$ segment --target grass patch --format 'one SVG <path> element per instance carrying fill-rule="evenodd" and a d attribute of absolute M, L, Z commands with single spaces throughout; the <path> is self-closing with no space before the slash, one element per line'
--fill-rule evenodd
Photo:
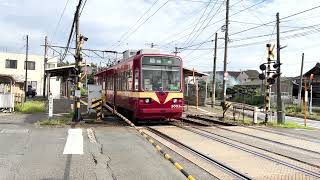
<path fill-rule="evenodd" d="M 269 122 L 268 125 L 269 126 L 281 128 L 285 128 L 298 129 L 307 129 L 312 130 L 313 128 L 302 126 L 304 125 L 300 125 L 294 122 L 286 122 L 283 124 L 278 124 L 274 122 Z"/>
<path fill-rule="evenodd" d="M 47 119 L 41 120 L 35 123 L 36 125 L 41 126 L 50 126 L 63 127 L 67 125 L 71 122 L 73 114 L 74 113 L 70 112 L 61 116 L 56 116 L 50 119 Z"/>
<path fill-rule="evenodd" d="M 307 113 L 307 119 L 316 120 L 320 120 L 320 114 L 316 113 L 310 114 L 311 113 Z M 300 112 L 293 112 L 289 113 L 286 113 L 287 116 L 302 118 L 302 119 L 304 118 L 304 114 Z"/>
<path fill-rule="evenodd" d="M 63 116 L 61 117 L 57 117 L 49 119 L 41 120 L 37 122 L 36 121 L 36 125 L 43 126 L 55 126 L 62 127 L 68 124 L 71 120 L 71 119 L 67 117 L 63 117 Z"/>
<path fill-rule="evenodd" d="M 27 101 L 27 102 L 20 104 L 19 104 L 15 106 L 15 110 L 22 113 L 28 113 L 45 112 L 46 110 L 46 103 L 42 101 Z"/>

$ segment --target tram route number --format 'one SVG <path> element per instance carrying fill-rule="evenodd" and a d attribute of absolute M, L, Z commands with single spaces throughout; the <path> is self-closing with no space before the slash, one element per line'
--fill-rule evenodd
<path fill-rule="evenodd" d="M 173 104 L 172 106 L 171 104 L 171 108 L 182 108 L 182 105 Z"/>

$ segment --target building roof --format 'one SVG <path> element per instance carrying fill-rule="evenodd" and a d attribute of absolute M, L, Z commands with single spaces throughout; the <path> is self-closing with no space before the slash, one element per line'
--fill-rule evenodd
<path fill-rule="evenodd" d="M 241 72 L 239 71 L 228 71 L 229 76 L 231 76 L 235 78 L 237 78 Z M 223 76 L 224 72 L 225 71 L 216 71 L 216 74 L 219 76 Z M 212 75 L 212 71 L 205 71 L 207 72 L 203 72 L 208 74 L 211 75 Z"/>
<path fill-rule="evenodd" d="M 262 82 L 261 80 L 254 80 L 252 81 L 244 82 L 238 85 L 242 86 L 240 85 L 247 86 L 259 86 L 263 83 Z"/>
<path fill-rule="evenodd" d="M 193 70 L 185 68 L 183 68 L 183 71 L 184 77 L 191 76 L 193 76 Z M 202 73 L 195 70 L 194 72 L 195 76 L 199 77 L 208 76 L 210 75 L 206 73 Z"/>
<path fill-rule="evenodd" d="M 308 77 L 312 74 L 316 75 L 320 75 L 320 63 L 318 62 L 315 66 L 303 75 L 304 76 Z"/>
<path fill-rule="evenodd" d="M 247 70 L 242 72 L 246 73 L 249 78 L 258 78 L 259 74 L 260 73 L 256 70 Z"/>

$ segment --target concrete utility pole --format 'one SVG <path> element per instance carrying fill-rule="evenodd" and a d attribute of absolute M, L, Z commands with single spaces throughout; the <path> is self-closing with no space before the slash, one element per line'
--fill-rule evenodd
<path fill-rule="evenodd" d="M 81 54 L 81 44 L 83 40 L 82 36 L 80 36 L 79 21 L 79 13 L 82 2 L 82 0 L 79 0 L 79 3 L 76 10 L 75 21 L 76 43 L 75 56 L 75 62 L 76 62 L 75 66 L 77 71 L 75 79 L 75 83 L 76 87 L 75 89 L 74 104 L 74 114 L 73 121 L 78 122 L 81 120 L 80 107 L 80 99 L 81 95 L 80 90 L 81 84 L 80 80 L 81 74 L 81 63 L 82 59 Z"/>
<path fill-rule="evenodd" d="M 29 44 L 28 35 L 26 35 L 26 53 L 25 68 L 25 97 L 24 101 L 25 103 L 27 99 L 28 85 L 27 81 L 28 67 L 28 54 Z"/>
<path fill-rule="evenodd" d="M 47 55 L 47 49 L 48 51 L 47 46 L 47 36 L 45 36 L 45 42 L 44 49 L 45 47 L 44 51 L 45 49 L 44 56 L 44 70 L 43 85 L 43 97 L 45 97 L 46 87 L 46 82 L 47 76 L 45 71 L 47 67 L 48 58 Z"/>
<path fill-rule="evenodd" d="M 284 122 L 283 110 L 281 96 L 281 74 L 280 66 L 281 68 L 280 64 L 279 66 L 276 73 L 280 75 L 278 76 L 277 81 L 277 123 L 279 124 L 283 124 Z M 276 14 L 277 24 L 277 63 L 279 64 L 281 63 L 280 58 L 280 52 L 281 48 L 280 41 L 280 26 L 279 13 Z"/>
<path fill-rule="evenodd" d="M 229 0 L 227 0 L 226 3 L 226 14 L 225 31 L 225 41 L 224 62 L 224 71 L 223 80 L 223 84 L 222 99 L 224 103 L 226 99 L 226 80 L 227 76 L 226 78 L 227 72 L 227 59 L 228 43 L 228 31 L 229 25 L 228 27 L 229 21 Z"/>
<path fill-rule="evenodd" d="M 216 58 L 217 52 L 217 33 L 215 33 L 215 45 L 214 50 L 213 65 L 213 70 L 212 74 L 213 72 L 212 76 L 213 80 L 212 81 L 212 108 L 214 108 L 215 104 L 215 99 L 216 83 L 216 60 L 217 56 Z"/>
<path fill-rule="evenodd" d="M 176 54 L 174 55 L 177 56 L 177 53 L 181 53 L 177 50 L 180 48 L 176 47 L 175 46 L 175 51 L 172 53 Z"/>
<path fill-rule="evenodd" d="M 300 74 L 300 81 L 299 85 L 298 100 L 298 105 L 301 109 L 301 94 L 302 90 L 303 76 L 302 78 L 303 72 L 304 58 L 304 53 L 302 53 L 301 69 Z"/>

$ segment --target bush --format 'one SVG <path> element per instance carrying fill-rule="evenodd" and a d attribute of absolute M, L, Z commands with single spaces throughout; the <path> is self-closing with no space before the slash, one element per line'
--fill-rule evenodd
<path fill-rule="evenodd" d="M 25 113 L 29 113 L 44 112 L 46 111 L 46 106 L 45 102 L 41 101 L 28 101 L 22 104 L 19 104 L 15 106 L 15 110 L 19 112 Z"/>
<path fill-rule="evenodd" d="M 232 95 L 234 96 L 230 98 L 230 101 L 239 102 L 239 103 L 243 103 L 251 105 L 257 105 L 255 106 L 263 105 L 264 103 L 264 97 L 262 96 L 252 96 L 240 95 L 234 94 L 236 95 Z"/>
<path fill-rule="evenodd" d="M 87 94 L 87 90 L 81 87 L 80 90 L 81 96 L 85 96 Z"/>

